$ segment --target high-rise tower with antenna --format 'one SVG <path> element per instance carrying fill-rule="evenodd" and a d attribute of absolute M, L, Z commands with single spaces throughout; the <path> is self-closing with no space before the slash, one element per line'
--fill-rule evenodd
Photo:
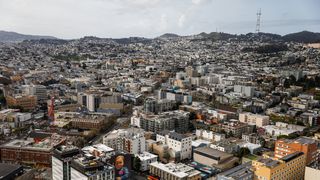
<path fill-rule="evenodd" d="M 257 13 L 257 17 L 256 28 L 256 33 L 259 33 L 260 31 L 260 24 L 261 14 L 262 16 L 261 11 L 261 7 Z"/>

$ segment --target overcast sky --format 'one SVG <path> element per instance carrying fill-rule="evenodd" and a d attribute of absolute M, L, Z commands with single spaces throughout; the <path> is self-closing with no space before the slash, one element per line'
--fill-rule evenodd
<path fill-rule="evenodd" d="M 50 35 L 66 39 L 83 37 L 84 36 L 113 37 L 127 37 L 132 36 L 155 37 L 168 32 L 182 35 L 197 34 L 195 33 L 206 32 L 219 31 L 238 34 L 243 33 L 254 32 L 256 21 L 256 14 L 259 8 L 262 8 L 261 27 L 261 31 L 282 34 L 306 30 L 320 32 L 320 0 L 0 0 L 0 30 L 13 31 L 28 34 Z"/>

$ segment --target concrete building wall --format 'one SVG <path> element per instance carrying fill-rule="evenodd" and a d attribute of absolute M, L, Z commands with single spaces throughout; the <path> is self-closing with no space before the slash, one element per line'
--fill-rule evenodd
<path fill-rule="evenodd" d="M 320 171 L 319 169 L 315 169 L 310 167 L 306 167 L 305 170 L 305 174 L 304 179 L 307 180 L 319 180 L 320 176 Z"/>

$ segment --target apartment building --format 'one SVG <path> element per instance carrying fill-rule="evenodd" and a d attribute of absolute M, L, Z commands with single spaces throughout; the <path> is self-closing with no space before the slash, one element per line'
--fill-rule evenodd
<path fill-rule="evenodd" d="M 165 130 L 160 132 L 159 132 L 156 137 L 156 141 L 161 142 L 164 144 L 166 144 L 168 147 L 176 152 L 180 158 L 178 158 L 179 160 L 190 159 L 192 155 L 192 137 L 181 134 L 175 132 L 171 132 L 167 130 Z"/>
<path fill-rule="evenodd" d="M 126 151 L 127 152 L 131 154 L 140 154 L 144 152 L 146 148 L 145 141 L 145 134 L 143 129 L 137 128 L 129 128 L 125 129 L 121 129 L 115 130 L 109 133 L 103 137 L 103 144 L 104 144 L 112 148 L 117 151 L 118 150 Z"/>
<path fill-rule="evenodd" d="M 260 127 L 264 126 L 269 125 L 269 116 L 256 114 L 245 112 L 244 113 L 240 113 L 239 116 L 239 121 L 245 123 L 247 123 L 251 125 L 257 125 L 255 126 Z"/>
<path fill-rule="evenodd" d="M 305 168 L 305 155 L 301 152 L 296 152 L 292 154 L 290 154 L 279 159 L 278 160 L 267 157 L 261 158 L 257 160 L 253 160 L 252 163 L 253 168 L 254 172 L 254 180 L 274 180 L 278 179 L 287 180 L 291 180 L 295 179 L 299 180 L 304 178 Z"/>
<path fill-rule="evenodd" d="M 304 153 L 306 157 L 306 165 L 307 165 L 311 164 L 319 159 L 319 155 L 317 150 L 318 148 L 318 144 L 316 140 L 306 137 L 298 137 L 300 138 L 292 139 L 280 139 L 276 141 L 275 146 L 275 158 L 281 158 L 288 155 L 296 152 L 299 151 Z"/>

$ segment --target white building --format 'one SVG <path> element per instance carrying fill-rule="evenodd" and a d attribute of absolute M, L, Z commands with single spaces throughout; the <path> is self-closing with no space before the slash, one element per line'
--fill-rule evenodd
<path fill-rule="evenodd" d="M 115 179 L 115 171 L 114 166 L 109 165 L 97 160 L 90 160 L 84 157 L 79 157 L 81 158 L 74 159 L 71 164 L 71 169 L 70 174 L 71 180 L 90 180 L 94 179 L 101 180 L 108 180 Z"/>
<path fill-rule="evenodd" d="M 301 126 L 297 125 L 284 123 L 280 122 L 277 122 L 276 125 L 270 125 L 262 127 L 266 130 L 266 132 L 269 134 L 273 136 L 285 135 L 289 135 L 293 133 L 300 132 L 301 132 L 306 128 L 305 126 Z"/>
<path fill-rule="evenodd" d="M 197 138 L 213 141 L 220 141 L 225 139 L 225 134 L 221 134 L 215 133 L 213 131 L 201 129 L 197 129 L 196 132 L 196 134 Z"/>
<path fill-rule="evenodd" d="M 264 126 L 269 125 L 269 116 L 256 114 L 251 113 L 247 112 L 243 112 L 245 113 L 240 113 L 239 116 L 239 121 L 245 123 L 247 123 L 251 125 L 257 125 L 255 126 L 260 127 Z"/>
<path fill-rule="evenodd" d="M 192 154 L 192 137 L 190 136 L 185 136 L 185 135 L 174 132 L 171 132 L 167 130 L 166 130 L 159 132 L 156 137 L 156 141 L 161 142 L 164 144 L 166 144 L 168 147 L 169 148 L 176 152 L 176 154 L 179 154 L 180 158 L 180 160 L 189 159 L 191 158 Z"/>
<path fill-rule="evenodd" d="M 55 180 L 62 180 L 60 179 L 67 180 L 71 180 L 70 173 L 71 169 L 71 163 L 73 156 L 75 156 L 79 154 L 79 150 L 77 147 L 70 145 L 62 145 L 57 147 L 53 150 L 53 154 L 51 159 L 52 169 L 52 179 Z"/>
<path fill-rule="evenodd" d="M 244 96 L 249 97 L 253 97 L 253 96 L 255 92 L 255 88 L 251 86 L 235 85 L 234 86 L 234 92 L 240 93 Z"/>
<path fill-rule="evenodd" d="M 24 90 L 25 94 L 29 95 L 33 95 L 36 96 L 38 101 L 45 101 L 48 99 L 47 95 L 47 91 L 46 86 L 40 85 L 28 85 L 24 86 L 25 89 Z"/>
<path fill-rule="evenodd" d="M 156 162 L 157 162 L 157 160 L 158 156 L 148 152 L 144 152 L 135 156 L 138 157 L 140 159 L 141 163 L 140 171 L 145 171 L 149 170 L 150 167 L 149 167 L 151 163 Z"/>
<path fill-rule="evenodd" d="M 200 171 L 194 169 L 194 168 L 181 163 L 175 164 L 176 163 L 172 163 L 164 164 L 159 162 L 155 162 L 150 164 L 150 173 L 161 177 L 161 179 L 170 180 L 192 180 L 201 179 L 200 172 Z"/>
<path fill-rule="evenodd" d="M 125 129 L 121 129 L 115 130 L 107 134 L 103 137 L 103 144 L 104 144 L 116 150 L 120 150 L 125 151 L 131 154 L 139 154 L 144 152 L 146 147 L 145 142 L 144 130 L 143 129 L 135 128 L 129 128 Z"/>

